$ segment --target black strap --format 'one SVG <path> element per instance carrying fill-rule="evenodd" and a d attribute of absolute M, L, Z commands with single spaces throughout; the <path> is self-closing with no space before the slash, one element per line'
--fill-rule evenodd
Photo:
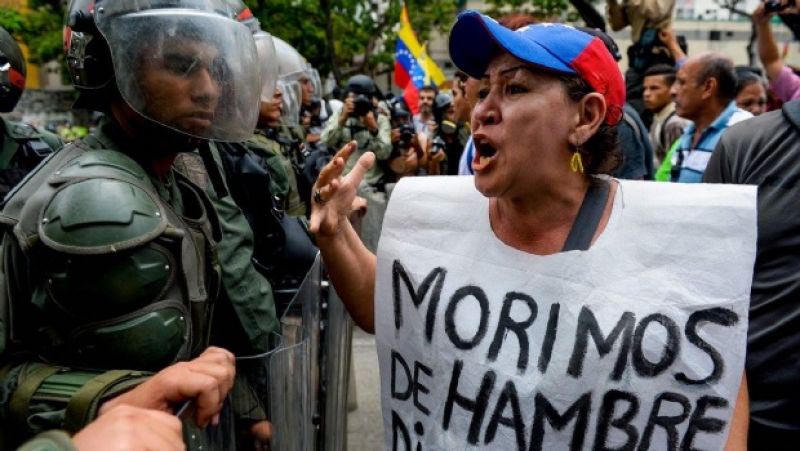
<path fill-rule="evenodd" d="M 599 179 L 595 179 L 595 182 L 591 183 L 587 191 L 569 234 L 563 247 L 562 252 L 566 251 L 579 250 L 584 251 L 589 249 L 592 240 L 602 217 L 609 194 L 610 186 L 606 180 Z"/>
<path fill-rule="evenodd" d="M 198 149 L 213 188 L 219 199 L 221 199 L 229 195 L 228 191 L 219 168 L 214 160 L 213 156 L 210 149 L 209 143 L 206 141 L 201 144 Z M 231 145 L 232 144 L 220 142 L 216 144 L 219 146 Z"/>

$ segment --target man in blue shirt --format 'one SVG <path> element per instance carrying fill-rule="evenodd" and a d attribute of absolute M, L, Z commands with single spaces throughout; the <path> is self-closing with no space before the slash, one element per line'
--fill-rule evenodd
<path fill-rule="evenodd" d="M 672 158 L 672 181 L 688 183 L 700 183 L 710 157 L 724 131 L 733 124 L 752 117 L 750 113 L 735 107 L 736 79 L 733 62 L 726 56 L 716 53 L 705 53 L 687 59 L 678 72 L 671 91 L 675 101 L 677 114 L 694 122 L 685 129 L 680 139 L 680 146 Z"/>

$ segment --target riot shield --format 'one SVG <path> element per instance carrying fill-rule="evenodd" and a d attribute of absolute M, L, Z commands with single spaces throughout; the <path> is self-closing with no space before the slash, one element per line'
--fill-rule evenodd
<path fill-rule="evenodd" d="M 237 385 L 235 389 L 234 404 L 237 411 L 243 413 L 250 420 L 242 423 L 250 428 L 240 435 L 245 437 L 236 448 L 242 450 L 257 450 L 304 451 L 316 449 L 316 431 L 313 420 L 316 410 L 319 379 L 318 359 L 320 320 L 320 293 L 321 263 L 318 255 L 315 261 L 281 319 L 282 331 L 281 345 L 272 351 L 258 355 L 237 357 Z"/>
<path fill-rule="evenodd" d="M 323 449 L 327 451 L 344 451 L 347 447 L 347 407 L 351 365 L 351 348 L 353 323 L 342 302 L 331 287 L 325 281 L 324 285 L 328 290 L 325 322 L 322 365 L 323 393 L 322 438 L 324 445 Z"/>

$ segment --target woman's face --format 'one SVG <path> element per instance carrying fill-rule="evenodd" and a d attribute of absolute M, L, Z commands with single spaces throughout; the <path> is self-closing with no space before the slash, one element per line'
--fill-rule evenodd
<path fill-rule="evenodd" d="M 476 189 L 487 197 L 516 197 L 529 195 L 544 184 L 555 183 L 569 170 L 570 149 L 568 139 L 570 133 L 579 121 L 578 106 L 567 97 L 563 83 L 555 77 L 526 64 L 507 53 L 494 58 L 480 82 L 477 103 L 472 113 L 471 124 L 476 151 L 472 164 L 475 175 Z"/>
<path fill-rule="evenodd" d="M 756 83 L 751 83 L 740 90 L 735 99 L 737 106 L 757 116 L 765 112 L 767 100 L 767 94 L 761 82 L 754 82 Z"/>

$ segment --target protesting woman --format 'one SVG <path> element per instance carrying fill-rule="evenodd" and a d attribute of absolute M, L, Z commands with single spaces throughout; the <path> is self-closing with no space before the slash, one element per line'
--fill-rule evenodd
<path fill-rule="evenodd" d="M 747 310 L 755 247 L 755 191 L 740 187 L 728 190 L 617 181 L 605 176 L 617 165 L 616 130 L 624 102 L 624 84 L 618 67 L 600 39 L 561 24 L 538 24 L 511 31 L 473 10 L 460 15 L 450 34 L 450 56 L 459 69 L 480 81 L 479 101 L 472 113 L 471 128 L 476 151 L 472 164 L 476 176 L 403 180 L 393 192 L 376 258 L 363 245 L 346 219 L 359 182 L 374 160 L 368 153 L 345 178 L 340 175 L 354 144 L 346 145 L 322 172 L 316 184 L 311 224 L 335 286 L 357 324 L 377 334 L 387 449 L 426 449 L 658 449 L 744 449 L 747 419 L 746 390 L 742 378 Z"/>

